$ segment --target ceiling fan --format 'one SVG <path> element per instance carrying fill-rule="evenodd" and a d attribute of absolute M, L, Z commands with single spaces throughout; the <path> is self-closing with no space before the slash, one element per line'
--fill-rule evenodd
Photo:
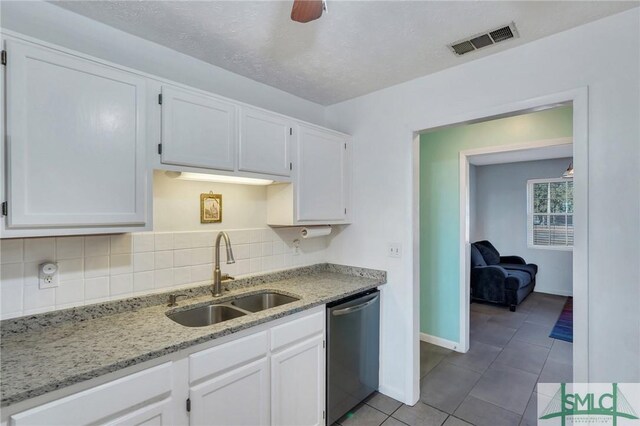
<path fill-rule="evenodd" d="M 326 0 L 294 0 L 294 1 L 291 13 L 291 19 L 296 22 L 305 23 L 315 20 L 321 17 L 323 12 L 327 10 Z"/>

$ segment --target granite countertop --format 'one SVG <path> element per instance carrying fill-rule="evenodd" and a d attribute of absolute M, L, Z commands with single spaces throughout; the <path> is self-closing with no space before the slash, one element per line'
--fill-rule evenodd
<path fill-rule="evenodd" d="M 0 345 L 1 399 L 0 406 L 3 407 L 143 362 L 246 329 L 253 326 L 343 298 L 378 286 L 386 282 L 386 272 L 329 264 L 320 264 L 247 278 L 231 282 L 223 296 L 213 299 L 209 292 L 209 286 L 202 286 L 143 297 L 134 298 L 2 321 L 0 327 L 2 338 Z M 251 294 L 271 290 L 300 298 L 295 302 L 205 327 L 191 328 L 177 324 L 167 317 L 166 313 L 213 302 L 223 303 L 240 294 Z M 180 300 L 176 308 L 166 307 L 168 293 L 188 293 L 189 298 Z"/>

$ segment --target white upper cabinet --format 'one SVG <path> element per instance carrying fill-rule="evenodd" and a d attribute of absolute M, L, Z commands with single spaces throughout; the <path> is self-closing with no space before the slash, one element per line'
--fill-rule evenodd
<path fill-rule="evenodd" d="M 271 185 L 268 189 L 267 220 L 269 225 L 282 226 L 317 224 L 342 224 L 349 223 L 350 183 L 350 139 L 347 135 L 310 125 L 300 124 L 294 127 L 293 134 L 295 138 L 292 184 Z"/>
<path fill-rule="evenodd" d="M 347 183 L 347 140 L 345 136 L 332 132 L 300 124 L 298 138 L 298 166 L 297 183 L 298 187 L 297 206 L 297 221 L 341 221 L 346 219 Z"/>
<path fill-rule="evenodd" d="M 8 215 L 6 229 L 38 229 L 41 235 L 43 229 L 54 229 L 59 233 L 70 233 L 69 229 L 92 228 L 94 232 L 113 232 L 114 228 L 144 226 L 147 219 L 147 183 L 145 125 L 145 101 L 146 79 L 140 76 L 56 50 L 7 39 L 6 96 L 6 132 L 7 136 L 6 165 Z"/>
<path fill-rule="evenodd" d="M 261 173 L 282 176 L 289 176 L 291 168 L 290 157 L 292 126 L 292 120 L 282 116 L 243 106 L 240 117 L 239 171 L 243 171 Z"/>
<path fill-rule="evenodd" d="M 163 84 L 162 88 L 161 107 L 162 111 L 161 116 L 162 125 L 161 138 L 161 163 L 201 168 L 233 171 L 235 167 L 235 161 L 237 140 L 237 108 L 236 104 L 222 100 L 216 97 L 202 94 Z"/>

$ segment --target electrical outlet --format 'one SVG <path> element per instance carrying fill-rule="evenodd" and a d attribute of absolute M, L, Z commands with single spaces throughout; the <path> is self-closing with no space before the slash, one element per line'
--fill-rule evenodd
<path fill-rule="evenodd" d="M 300 241 L 297 239 L 296 238 L 293 242 L 293 250 L 292 255 L 294 256 L 296 256 L 300 255 Z"/>
<path fill-rule="evenodd" d="M 402 247 L 400 243 L 389 243 L 388 246 L 388 256 L 398 258 L 402 257 Z"/>
<path fill-rule="evenodd" d="M 58 274 L 57 276 L 58 267 L 55 262 L 45 262 L 39 265 L 39 288 L 44 289 L 58 287 Z"/>

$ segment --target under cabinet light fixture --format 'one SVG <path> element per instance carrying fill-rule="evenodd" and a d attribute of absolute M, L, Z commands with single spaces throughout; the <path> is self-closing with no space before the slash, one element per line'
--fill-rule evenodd
<path fill-rule="evenodd" d="M 222 175 L 217 175 L 201 173 L 181 172 L 173 172 L 167 171 L 166 174 L 170 177 L 182 180 L 201 181 L 234 184 L 257 185 L 269 185 L 273 183 L 273 180 L 256 178 Z"/>

